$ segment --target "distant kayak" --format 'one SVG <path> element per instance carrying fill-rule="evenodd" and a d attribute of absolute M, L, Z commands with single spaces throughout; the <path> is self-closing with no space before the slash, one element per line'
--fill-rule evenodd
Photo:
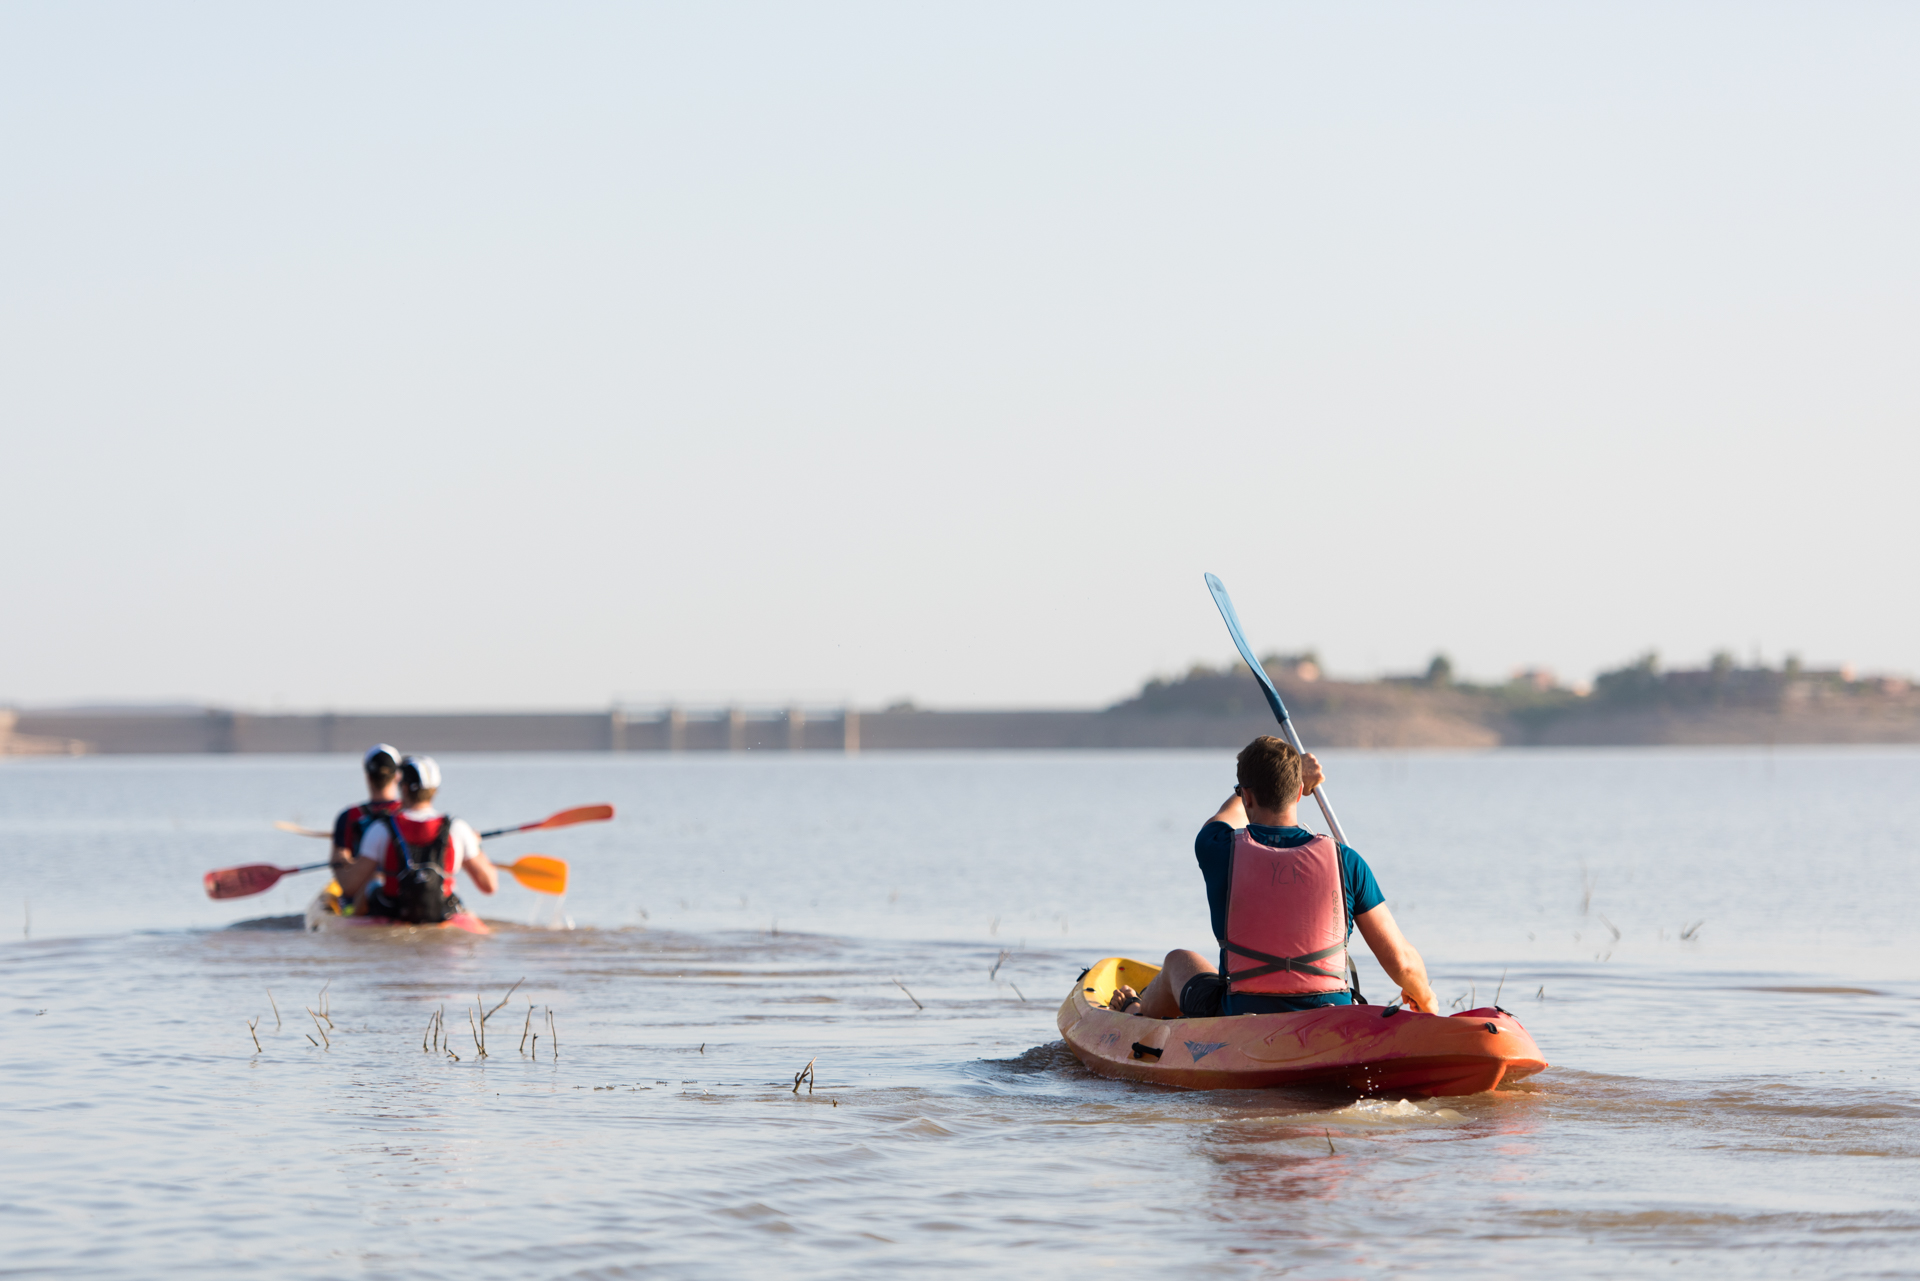
<path fill-rule="evenodd" d="M 341 915 L 338 909 L 338 899 L 331 893 L 323 890 L 309 906 L 305 915 L 305 927 L 308 932 L 323 932 L 380 929 L 456 930 L 478 935 L 493 933 L 485 922 L 470 913 L 461 912 L 446 921 L 432 924 L 419 924 L 373 916 Z"/>
<path fill-rule="evenodd" d="M 1158 967 L 1122 958 L 1106 958 L 1089 969 L 1060 1006 L 1057 1023 L 1068 1046 L 1088 1068 L 1103 1075 L 1190 1089 L 1212 1089 L 1315 1085 L 1411 1096 L 1451 1096 L 1482 1092 L 1536 1073 L 1549 1066 L 1537 1046 L 1513 1015 L 1492 1006 L 1443 1017 L 1381 1005 L 1335 1006 L 1297 1012 L 1164 1021 L 1105 1009 L 1111 994 L 1122 984 L 1141 991 L 1159 972 Z"/>

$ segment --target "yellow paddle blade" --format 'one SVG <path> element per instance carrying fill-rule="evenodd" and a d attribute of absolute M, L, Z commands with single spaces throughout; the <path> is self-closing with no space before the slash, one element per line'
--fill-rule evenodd
<path fill-rule="evenodd" d="M 565 893 L 568 881 L 568 864 L 563 860 L 546 856 L 530 855 L 521 858 L 514 863 L 502 865 L 502 869 L 510 873 L 524 886 L 537 892 L 558 895 Z"/>

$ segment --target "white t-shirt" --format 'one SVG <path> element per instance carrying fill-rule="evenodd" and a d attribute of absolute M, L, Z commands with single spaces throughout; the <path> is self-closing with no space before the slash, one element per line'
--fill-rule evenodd
<path fill-rule="evenodd" d="M 454 818 L 451 825 L 450 844 L 454 858 L 453 871 L 456 875 L 468 858 L 480 852 L 480 841 L 477 833 L 462 819 Z M 392 840 L 387 823 L 376 821 L 369 825 L 363 835 L 358 852 L 361 857 L 384 861 Z M 437 810 L 430 804 L 401 811 L 401 816 L 410 820 L 424 821 L 439 817 Z"/>

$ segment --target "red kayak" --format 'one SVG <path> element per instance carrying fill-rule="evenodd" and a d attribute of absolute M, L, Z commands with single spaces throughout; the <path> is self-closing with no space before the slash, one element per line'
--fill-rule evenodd
<path fill-rule="evenodd" d="M 307 932 L 378 929 L 458 930 L 477 935 L 486 935 L 492 932 L 485 922 L 469 913 L 461 912 L 446 921 L 433 924 L 417 924 L 375 916 L 341 915 L 337 898 L 324 891 L 309 905 L 305 915 Z"/>
<path fill-rule="evenodd" d="M 1058 1025 L 1066 1043 L 1088 1068 L 1103 1075 L 1190 1089 L 1332 1086 L 1373 1094 L 1445 1096 L 1479 1093 L 1536 1073 L 1549 1066 L 1534 1041 L 1511 1014 L 1492 1006 L 1443 1017 L 1381 1005 L 1335 1006 L 1307 1011 L 1200 1019 L 1160 1020 L 1108 1010 L 1105 1004 L 1120 984 L 1140 991 L 1159 973 L 1158 967 L 1122 958 L 1107 958 L 1090 968 L 1059 1008 Z"/>

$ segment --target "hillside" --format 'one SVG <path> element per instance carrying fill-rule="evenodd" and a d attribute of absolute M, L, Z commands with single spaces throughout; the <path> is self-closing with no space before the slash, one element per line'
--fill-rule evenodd
<path fill-rule="evenodd" d="M 1358 748 L 1668 744 L 1920 742 L 1920 693 L 1903 677 L 1856 678 L 1850 671 L 1808 671 L 1791 662 L 1779 668 L 1741 667 L 1722 654 L 1707 668 L 1664 671 L 1652 654 L 1598 677 L 1590 691 L 1567 688 L 1538 673 L 1526 673 L 1500 686 L 1455 682 L 1444 658 L 1437 658 L 1426 675 L 1361 682 L 1326 679 L 1312 655 L 1272 655 L 1262 660 L 1308 743 Z M 1257 684 L 1238 661 L 1220 668 L 1198 665 L 1179 678 L 1150 680 L 1137 695 L 1108 709 L 1109 716 L 1165 718 L 1173 722 L 1211 721 L 1219 731 L 1228 721 L 1253 733 L 1273 720 Z"/>

